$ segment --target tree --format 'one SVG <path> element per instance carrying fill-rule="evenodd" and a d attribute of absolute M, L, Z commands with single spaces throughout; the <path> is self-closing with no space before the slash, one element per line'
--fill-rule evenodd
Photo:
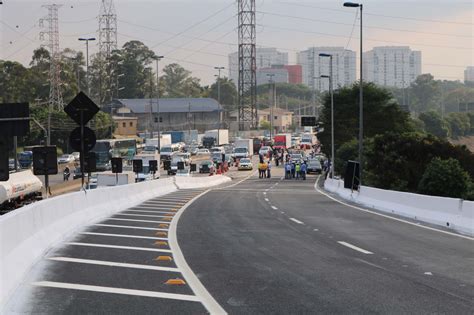
<path fill-rule="evenodd" d="M 412 125 L 407 112 L 401 110 L 399 106 L 394 102 L 390 93 L 386 90 L 371 83 L 364 83 L 364 137 L 370 137 L 387 132 L 396 132 L 400 133 L 412 130 Z M 359 123 L 359 87 L 357 83 L 350 87 L 344 87 L 335 91 L 334 98 L 335 149 L 337 150 L 342 144 L 358 137 Z M 323 145 L 323 150 L 328 154 L 331 146 L 330 134 L 331 118 L 331 108 L 330 95 L 325 94 L 323 101 L 323 105 L 322 114 L 320 120 L 324 123 L 325 131 L 318 137 Z"/>
<path fill-rule="evenodd" d="M 265 130 L 270 130 L 271 128 L 271 126 L 270 122 L 269 122 L 265 120 L 259 122 L 259 128 Z"/>
<path fill-rule="evenodd" d="M 441 91 L 439 86 L 439 82 L 434 80 L 434 77 L 430 74 L 423 74 L 418 76 L 415 81 L 411 84 L 410 89 L 411 99 L 410 103 L 411 105 L 411 109 L 417 113 L 433 110 L 439 108 L 439 103 L 436 101 L 440 99 Z"/>
<path fill-rule="evenodd" d="M 355 138 L 347 142 L 343 143 L 335 153 L 334 165 L 335 173 L 344 176 L 344 172 L 346 164 L 348 160 L 358 160 L 358 140 Z"/>
<path fill-rule="evenodd" d="M 470 178 L 467 172 L 463 170 L 459 162 L 452 158 L 445 160 L 438 158 L 434 158 L 427 166 L 422 178 L 421 179 L 418 186 L 418 192 L 422 194 L 456 198 L 464 198 L 468 192 L 471 184 Z"/>
<path fill-rule="evenodd" d="M 220 78 L 220 89 L 221 94 L 220 96 L 222 105 L 229 109 L 233 109 L 236 108 L 238 96 L 235 84 L 230 80 L 226 77 Z M 211 85 L 208 92 L 208 97 L 215 98 L 213 99 L 218 100 L 218 85 L 217 81 Z"/>
<path fill-rule="evenodd" d="M 30 83 L 30 74 L 27 68 L 17 62 L 7 61 L 0 60 L 0 102 L 28 102 L 32 97 L 34 90 Z"/>
<path fill-rule="evenodd" d="M 438 137 L 443 138 L 447 138 L 449 134 L 449 127 L 447 123 L 443 119 L 440 114 L 435 111 L 430 111 L 426 112 L 421 112 L 418 118 L 424 123 L 424 127 L 426 132 Z"/>
<path fill-rule="evenodd" d="M 191 72 L 185 69 L 176 63 L 166 65 L 163 70 L 164 75 L 159 80 L 163 82 L 163 88 L 160 88 L 160 92 L 164 94 L 164 96 L 169 97 L 200 97 L 201 93 L 200 79 L 191 76 Z"/>
<path fill-rule="evenodd" d="M 450 133 L 451 137 L 456 138 L 462 136 L 468 135 L 470 133 L 471 125 L 470 117 L 465 113 L 451 113 L 446 117 L 446 121 L 450 128 Z"/>

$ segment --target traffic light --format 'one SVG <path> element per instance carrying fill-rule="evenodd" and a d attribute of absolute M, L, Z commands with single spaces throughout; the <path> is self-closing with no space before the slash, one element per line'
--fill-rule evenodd
<path fill-rule="evenodd" d="M 142 173 L 143 171 L 143 160 L 139 159 L 134 159 L 133 162 L 133 172 L 136 173 Z"/>
<path fill-rule="evenodd" d="M 111 158 L 111 161 L 112 173 L 122 173 L 122 167 L 123 165 L 122 158 Z"/>
<path fill-rule="evenodd" d="M 8 181 L 9 179 L 9 164 L 8 151 L 7 141 L 4 139 L 0 139 L 0 181 Z"/>
<path fill-rule="evenodd" d="M 33 148 L 33 169 L 34 175 L 53 175 L 58 173 L 57 156 L 57 151 L 56 146 L 39 146 Z"/>
<path fill-rule="evenodd" d="M 151 173 L 155 173 L 158 169 L 157 160 L 150 160 L 149 163 L 149 170 Z"/>

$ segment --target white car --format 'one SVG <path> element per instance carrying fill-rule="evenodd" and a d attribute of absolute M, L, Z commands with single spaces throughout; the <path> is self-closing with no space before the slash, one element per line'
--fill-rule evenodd
<path fill-rule="evenodd" d="M 197 155 L 209 155 L 210 153 L 211 152 L 207 149 L 203 148 L 200 149 L 199 148 L 196 154 Z"/>
<path fill-rule="evenodd" d="M 246 158 L 242 158 L 244 159 L 240 159 L 239 166 L 238 165 L 238 170 L 251 170 L 253 169 L 253 165 L 250 159 Z"/>
<path fill-rule="evenodd" d="M 268 155 L 269 151 L 270 151 L 270 147 L 268 146 L 264 146 L 262 147 L 261 147 L 259 151 L 259 155 L 264 155 L 264 156 Z"/>
<path fill-rule="evenodd" d="M 75 160 L 74 156 L 70 154 L 64 154 L 58 158 L 58 163 L 61 164 L 66 164 L 74 162 Z"/>

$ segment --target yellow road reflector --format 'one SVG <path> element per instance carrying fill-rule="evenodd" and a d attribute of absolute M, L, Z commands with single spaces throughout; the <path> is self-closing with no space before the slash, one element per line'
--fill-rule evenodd
<path fill-rule="evenodd" d="M 171 261 L 173 260 L 171 256 L 159 256 L 154 259 L 157 261 Z"/>
<path fill-rule="evenodd" d="M 170 285 L 184 285 L 187 283 L 183 280 L 178 278 L 174 279 L 170 279 L 165 282 L 165 284 Z"/>
<path fill-rule="evenodd" d="M 155 241 L 155 242 L 154 244 L 158 246 L 166 246 L 169 244 L 165 241 Z"/>
<path fill-rule="evenodd" d="M 160 223 L 159 226 L 161 228 L 167 228 L 170 226 L 168 224 L 164 223 Z"/>
<path fill-rule="evenodd" d="M 173 214 L 167 213 L 169 214 L 166 214 L 163 216 L 172 217 L 175 215 Z"/>
<path fill-rule="evenodd" d="M 163 220 L 168 221 L 170 221 L 174 218 L 172 217 L 164 217 Z"/>
<path fill-rule="evenodd" d="M 154 234 L 157 236 L 167 236 L 167 232 L 161 231 L 159 231 Z"/>

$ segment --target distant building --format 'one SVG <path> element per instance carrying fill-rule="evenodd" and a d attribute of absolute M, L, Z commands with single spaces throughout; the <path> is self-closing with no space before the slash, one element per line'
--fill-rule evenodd
<path fill-rule="evenodd" d="M 125 116 L 113 116 L 113 121 L 115 125 L 114 136 L 121 136 L 125 137 L 130 136 L 136 136 L 137 134 L 137 126 L 138 118 L 133 116 L 129 117 Z"/>
<path fill-rule="evenodd" d="M 329 80 L 325 79 L 320 79 L 320 75 L 329 75 L 330 69 L 330 62 L 329 58 L 323 57 L 319 57 L 320 52 L 333 55 L 333 84 L 334 88 L 341 86 L 345 86 L 353 84 L 356 80 L 356 53 L 351 50 L 347 50 L 342 47 L 311 47 L 304 51 L 297 53 L 297 64 L 301 65 L 302 71 L 302 83 L 310 87 L 311 89 L 313 81 L 312 75 L 314 75 L 314 86 L 316 90 L 323 91 L 329 90 Z M 310 71 L 313 67 L 314 71 Z"/>
<path fill-rule="evenodd" d="M 421 66 L 421 51 L 413 51 L 407 46 L 383 46 L 381 47 L 375 47 L 371 50 L 364 53 L 364 66 L 363 71 L 364 81 L 372 82 L 378 85 L 392 87 L 403 88 L 408 86 L 422 73 Z"/>
<path fill-rule="evenodd" d="M 464 81 L 467 82 L 474 82 L 474 66 L 468 66 L 464 71 Z"/>
<path fill-rule="evenodd" d="M 298 64 L 299 65 L 286 65 L 282 66 L 288 71 L 288 80 L 290 84 L 301 84 L 302 82 L 302 66 Z"/>
<path fill-rule="evenodd" d="M 293 117 L 293 113 L 280 108 L 273 108 L 273 127 L 275 132 L 284 132 L 288 131 L 292 123 Z M 238 130 L 238 114 L 237 110 L 229 113 L 229 128 L 232 132 Z M 268 107 L 267 109 L 258 110 L 257 113 L 259 124 L 265 121 L 270 122 L 272 118 L 271 115 L 271 111 Z"/>
<path fill-rule="evenodd" d="M 289 81 L 289 75 L 288 70 L 282 67 L 277 68 L 271 67 L 273 68 L 261 68 L 257 70 L 257 85 L 267 84 L 270 82 L 270 78 L 273 82 L 280 83 L 288 83 Z"/>
<path fill-rule="evenodd" d="M 153 130 L 157 130 L 158 120 L 160 124 L 160 130 L 164 131 L 171 130 L 179 130 L 196 129 L 202 132 L 208 129 L 215 129 L 219 127 L 218 123 L 223 110 L 221 105 L 215 100 L 210 98 L 161 98 L 159 101 L 159 114 L 157 107 L 156 99 L 122 99 L 114 100 L 111 105 L 113 109 L 113 115 L 129 118 L 136 117 L 137 121 L 136 125 L 137 132 L 143 132 Z"/>
<path fill-rule="evenodd" d="M 275 48 L 256 48 L 256 69 L 265 68 L 269 68 L 273 65 L 284 65 L 288 64 L 288 53 L 280 52 Z M 238 85 L 239 69 L 239 65 L 238 52 L 235 52 L 228 55 L 228 73 L 229 79 L 233 80 L 237 87 Z"/>

